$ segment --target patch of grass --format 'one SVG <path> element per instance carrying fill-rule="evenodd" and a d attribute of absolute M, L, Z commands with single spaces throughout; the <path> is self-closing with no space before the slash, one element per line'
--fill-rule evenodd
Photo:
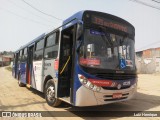
<path fill-rule="evenodd" d="M 4 68 L 8 70 L 8 71 L 12 71 L 12 68 L 9 66 Z"/>

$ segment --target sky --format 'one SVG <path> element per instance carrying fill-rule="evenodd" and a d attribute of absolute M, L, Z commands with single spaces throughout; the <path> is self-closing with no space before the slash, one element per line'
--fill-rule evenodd
<path fill-rule="evenodd" d="M 160 3 L 153 2 L 152 0 L 138 0 L 146 3 L 159 8 L 157 9 L 134 2 L 134 0 L 76 0 L 0 0 L 0 51 L 14 51 L 29 42 L 43 33 L 47 32 L 48 30 L 53 29 L 61 25 L 63 20 L 67 19 L 70 16 L 79 11 L 84 10 L 93 10 L 108 13 L 122 18 L 126 20 L 132 24 L 135 28 L 135 47 L 137 51 L 149 48 L 153 46 L 160 47 Z M 48 15 L 43 14 L 29 6 L 25 1 L 42 12 Z M 52 18 L 54 16 L 59 19 Z"/>

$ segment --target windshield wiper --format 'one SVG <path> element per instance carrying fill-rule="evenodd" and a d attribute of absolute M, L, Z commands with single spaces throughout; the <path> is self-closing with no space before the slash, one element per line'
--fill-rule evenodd
<path fill-rule="evenodd" d="M 106 35 L 101 35 L 101 36 L 105 42 L 109 44 L 111 46 L 113 46 L 113 44 L 111 40 L 107 34 L 106 29 L 106 28 L 99 26 L 99 27 L 101 31 L 102 32 Z"/>

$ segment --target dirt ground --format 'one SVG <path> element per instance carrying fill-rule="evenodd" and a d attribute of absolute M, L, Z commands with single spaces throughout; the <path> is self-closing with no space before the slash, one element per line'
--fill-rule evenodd
<path fill-rule="evenodd" d="M 93 117 L 86 117 L 85 115 L 81 114 L 75 114 L 73 113 L 75 112 L 70 112 L 70 110 L 83 111 L 91 110 L 102 111 L 143 111 L 160 111 L 160 74 L 151 74 L 153 75 L 145 74 L 141 74 L 137 76 L 139 77 L 138 84 L 138 90 L 134 98 L 131 100 L 123 102 L 106 105 L 102 106 L 92 107 L 85 107 L 81 108 L 77 107 L 74 107 L 66 103 L 62 103 L 64 104 L 58 108 L 55 108 L 50 106 L 45 102 L 44 95 L 41 93 L 34 90 L 29 90 L 25 87 L 19 87 L 17 83 L 17 80 L 12 77 L 11 72 L 10 72 L 4 68 L 0 68 L 0 111 L 67 111 L 60 114 L 64 114 L 66 116 L 65 114 L 71 114 L 75 116 L 73 117 L 57 117 L 47 118 L 47 119 L 67 119 L 71 120 L 80 119 L 106 119 L 113 120 L 111 119 L 120 120 L 126 120 L 130 119 L 131 120 L 135 119 L 144 120 L 148 120 L 152 119 L 156 120 L 160 120 L 160 117 L 153 117 L 155 118 L 149 117 L 102 117 L 104 116 L 97 117 L 91 118 Z M 11 119 L 18 120 L 22 118 L 19 118 L 6 118 L 2 117 L 0 120 L 13 120 Z M 24 119 L 29 119 L 33 120 L 38 119 L 36 118 L 23 118 Z M 38 118 L 40 120 L 46 119 L 46 118 Z M 62 116 L 64 115 L 59 115 Z"/>

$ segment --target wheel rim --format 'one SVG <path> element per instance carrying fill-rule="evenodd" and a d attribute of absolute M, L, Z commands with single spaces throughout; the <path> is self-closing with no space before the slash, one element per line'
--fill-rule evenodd
<path fill-rule="evenodd" d="M 55 89 L 53 85 L 50 85 L 47 89 L 47 90 L 46 94 L 49 101 L 54 101 L 55 99 Z"/>

